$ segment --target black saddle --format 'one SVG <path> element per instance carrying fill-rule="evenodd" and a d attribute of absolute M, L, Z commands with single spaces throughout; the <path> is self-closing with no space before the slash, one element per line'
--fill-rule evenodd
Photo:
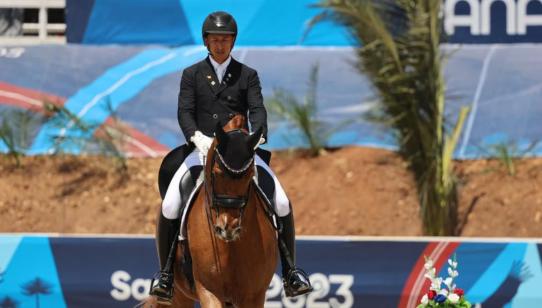
<path fill-rule="evenodd" d="M 158 181 L 159 191 L 163 201 L 168 187 L 174 175 L 186 158 L 194 149 L 194 145 L 183 144 L 169 152 L 164 158 L 159 169 Z M 196 182 L 202 170 L 202 166 L 199 166 L 190 168 L 188 173 L 182 176 L 180 187 L 183 206 L 196 184 Z M 270 175 L 262 168 L 258 167 L 258 183 L 269 200 L 272 201 L 274 193 L 274 183 Z M 271 152 L 260 148 L 255 151 L 261 159 L 269 165 L 271 157 Z"/>
<path fill-rule="evenodd" d="M 179 168 L 186 158 L 194 149 L 193 145 L 184 144 L 177 147 L 168 153 L 163 159 L 159 170 L 158 179 L 159 190 L 162 200 L 164 199 L 167 189 L 175 173 Z"/>

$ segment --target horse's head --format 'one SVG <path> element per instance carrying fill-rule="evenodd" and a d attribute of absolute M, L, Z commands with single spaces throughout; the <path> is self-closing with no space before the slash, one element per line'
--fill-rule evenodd
<path fill-rule="evenodd" d="M 249 199 L 249 192 L 254 172 L 254 160 L 255 148 L 259 141 L 262 133 L 261 129 L 251 135 L 244 128 L 244 116 L 236 116 L 223 128 L 218 124 L 216 128 L 215 139 L 209 151 L 205 171 L 205 177 L 208 202 L 214 215 L 209 215 L 215 234 L 221 239 L 228 242 L 237 240 L 241 233 L 242 216 Z"/>

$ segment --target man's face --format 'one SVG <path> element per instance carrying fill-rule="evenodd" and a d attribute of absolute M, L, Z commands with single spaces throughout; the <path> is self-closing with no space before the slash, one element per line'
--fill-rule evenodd
<path fill-rule="evenodd" d="M 219 63 L 223 63 L 228 57 L 233 47 L 234 39 L 234 35 L 224 34 L 208 34 L 205 39 L 205 44 L 209 50 L 214 60 Z"/>

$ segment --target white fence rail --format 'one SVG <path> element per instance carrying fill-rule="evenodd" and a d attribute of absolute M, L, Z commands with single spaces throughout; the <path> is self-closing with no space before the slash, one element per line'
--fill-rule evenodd
<path fill-rule="evenodd" d="M 0 8 L 11 8 L 34 9 L 39 9 L 39 14 L 38 23 L 23 23 L 23 36 L 11 37 L 4 37 L 0 36 L 0 45 L 21 45 L 47 43 L 53 43 L 62 44 L 66 42 L 65 34 L 66 28 L 65 23 L 49 23 L 48 18 L 48 9 L 64 9 L 66 4 L 66 0 L 0 0 Z M 51 37 L 50 34 L 57 34 Z"/>

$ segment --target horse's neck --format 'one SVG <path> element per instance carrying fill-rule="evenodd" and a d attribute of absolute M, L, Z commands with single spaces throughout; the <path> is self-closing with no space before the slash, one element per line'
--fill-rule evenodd
<path fill-rule="evenodd" d="M 240 115 L 235 115 L 223 128 L 225 132 L 226 130 L 226 132 L 238 129 L 245 129 L 246 127 L 246 120 L 244 116 Z"/>

